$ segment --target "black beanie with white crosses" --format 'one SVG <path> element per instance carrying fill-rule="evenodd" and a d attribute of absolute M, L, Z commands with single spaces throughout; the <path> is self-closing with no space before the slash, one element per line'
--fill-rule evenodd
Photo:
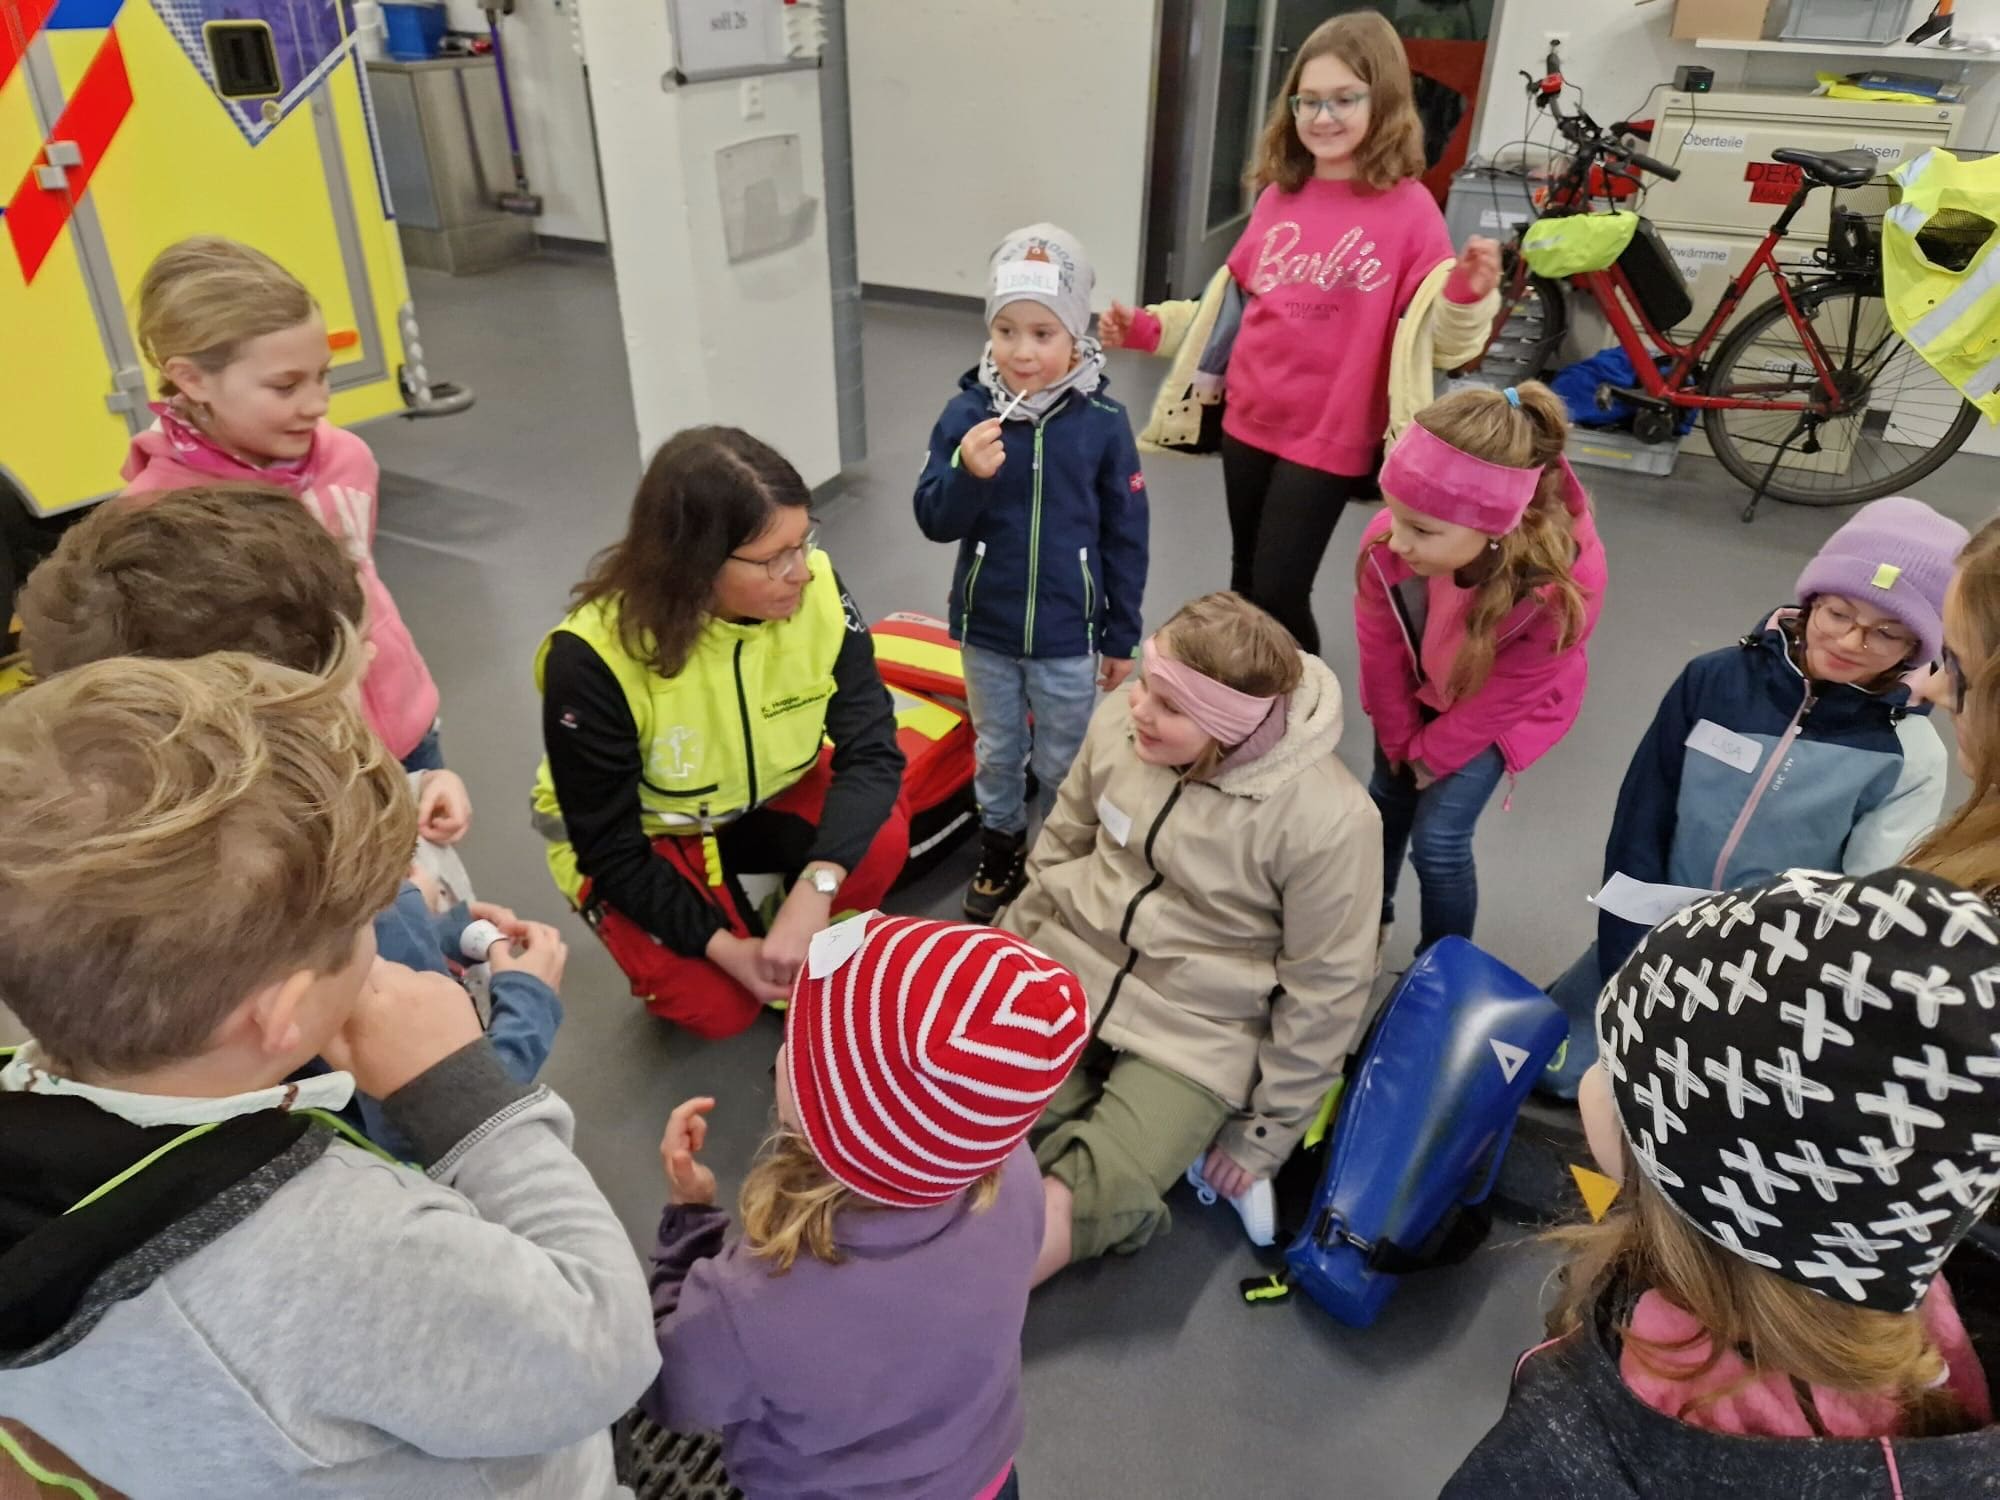
<path fill-rule="evenodd" d="M 1650 934 L 1600 995 L 1597 1018 L 1600 1052 L 1631 1154 L 1654 1187 L 1702 1233 L 1745 1260 L 1837 1300 L 1891 1312 L 1916 1307 L 1946 1257 L 2000 1190 L 2000 924 L 1980 898 L 1932 875 L 1895 867 L 1863 878 L 1795 870 L 1770 883 L 1710 897 L 1678 912 Z"/>

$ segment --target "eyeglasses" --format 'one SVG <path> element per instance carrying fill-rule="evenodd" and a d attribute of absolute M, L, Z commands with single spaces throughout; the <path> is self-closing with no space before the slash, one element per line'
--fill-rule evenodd
<path fill-rule="evenodd" d="M 1968 699 L 1968 680 L 1963 664 L 1948 645 L 1943 645 L 1940 654 L 1940 661 L 1949 683 L 1951 696 L 1949 706 L 1955 711 L 1962 709 Z"/>
<path fill-rule="evenodd" d="M 1293 95 L 1287 100 L 1295 119 L 1308 122 L 1322 116 L 1335 120 L 1345 120 L 1369 102 L 1370 94 L 1366 91 L 1350 91 L 1327 97 L 1308 95 Z"/>
<path fill-rule="evenodd" d="M 811 560 L 818 551 L 818 529 L 814 526 L 799 545 L 784 550 L 768 558 L 750 558 L 734 552 L 728 554 L 729 560 L 762 567 L 771 579 L 782 582 L 792 574 L 795 568 L 808 568 Z"/>
<path fill-rule="evenodd" d="M 1822 601 L 1814 605 L 1814 615 L 1823 628 L 1840 641 L 1858 630 L 1863 647 L 1869 651 L 1901 657 L 1913 649 L 1916 643 L 1907 633 L 1897 627 L 1886 625 L 1866 625 L 1856 616 L 1838 605 Z"/>

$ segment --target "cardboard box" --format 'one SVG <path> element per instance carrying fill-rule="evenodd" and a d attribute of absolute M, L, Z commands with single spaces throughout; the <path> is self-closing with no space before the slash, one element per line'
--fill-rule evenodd
<path fill-rule="evenodd" d="M 1671 32 L 1672 38 L 1688 40 L 1699 39 L 1755 40 L 1764 37 L 1771 0 L 1676 0 Z"/>

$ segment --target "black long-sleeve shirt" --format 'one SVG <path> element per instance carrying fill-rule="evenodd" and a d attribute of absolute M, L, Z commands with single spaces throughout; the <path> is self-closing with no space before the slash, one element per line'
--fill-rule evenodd
<path fill-rule="evenodd" d="M 543 670 L 543 735 L 556 795 L 580 871 L 593 882 L 593 893 L 684 957 L 700 956 L 725 919 L 672 866 L 655 855 L 641 821 L 640 787 L 645 753 L 624 690 L 599 654 L 578 636 L 558 630 L 550 643 Z M 826 733 L 833 743 L 832 778 L 808 862 L 823 860 L 850 870 L 862 859 L 899 795 L 904 762 L 896 741 L 894 707 L 877 671 L 872 640 L 851 597 L 840 587 L 847 628 L 833 668 L 834 691 L 826 704 Z"/>

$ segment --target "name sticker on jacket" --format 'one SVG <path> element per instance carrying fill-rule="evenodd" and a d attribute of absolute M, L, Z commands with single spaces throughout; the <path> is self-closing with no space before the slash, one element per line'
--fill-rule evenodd
<path fill-rule="evenodd" d="M 1685 741 L 1686 747 L 1748 774 L 1755 774 L 1761 759 L 1762 749 L 1756 740 L 1729 730 L 1711 720 L 1701 719 L 1694 727 Z"/>
<path fill-rule="evenodd" d="M 1101 825 L 1121 847 L 1128 845 L 1132 827 L 1132 818 L 1105 797 L 1100 796 L 1096 803 L 1096 809 Z"/>

